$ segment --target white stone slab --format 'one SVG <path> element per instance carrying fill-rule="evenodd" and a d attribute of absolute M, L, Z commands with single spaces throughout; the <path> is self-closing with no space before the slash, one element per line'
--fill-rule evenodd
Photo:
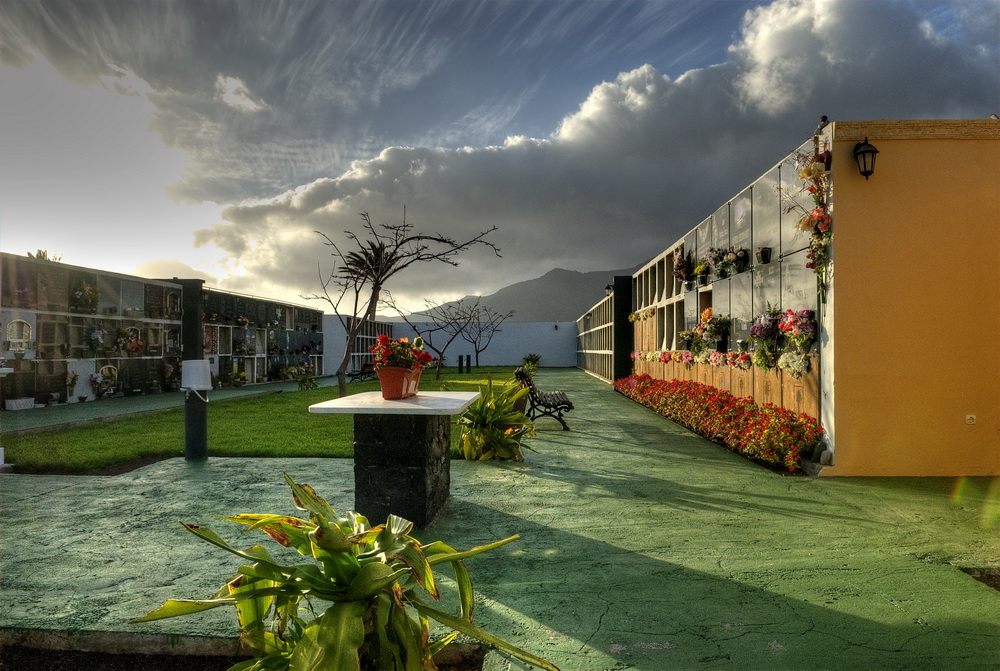
<path fill-rule="evenodd" d="M 384 400 L 380 391 L 356 394 L 311 405 L 308 409 L 310 413 L 345 414 L 455 415 L 462 413 L 480 396 L 480 392 L 419 392 L 416 396 L 401 400 Z"/>

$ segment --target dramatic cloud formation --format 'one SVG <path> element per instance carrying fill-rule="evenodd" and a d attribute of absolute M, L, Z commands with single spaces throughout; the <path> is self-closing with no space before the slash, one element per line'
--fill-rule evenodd
<path fill-rule="evenodd" d="M 376 222 L 400 223 L 403 213 L 418 231 L 437 232 L 462 240 L 495 226 L 491 239 L 503 249 L 502 260 L 483 249 L 460 257 L 461 266 L 415 267 L 392 293 L 411 305 L 492 290 L 557 267 L 581 270 L 627 267 L 644 261 L 694 225 L 810 135 L 821 114 L 837 119 L 888 118 L 982 118 L 999 111 L 1000 5 L 996 0 L 953 2 L 782 0 L 771 2 L 381 2 L 33 2 L 12 0 L 0 6 L 0 86 L 19 95 L 2 97 L 0 139 L 15 150 L 0 159 L 6 248 L 15 252 L 47 246 L 7 237 L 7 222 L 34 227 L 57 215 L 64 240 L 106 236 L 127 241 L 133 267 L 145 259 L 176 257 L 198 272 L 214 274 L 225 289 L 289 298 L 316 292 L 332 261 L 315 230 L 342 241 L 342 230 L 360 230 L 359 212 L 369 212 Z M 66 261 L 108 268 L 106 258 Z"/>
<path fill-rule="evenodd" d="M 881 118 L 982 117 L 997 104 L 996 88 L 977 86 L 995 74 L 996 48 L 978 49 L 936 33 L 919 15 L 877 3 L 780 2 L 748 12 L 726 63 L 686 72 L 674 81 L 646 64 L 595 87 L 576 113 L 567 116 L 546 140 L 510 136 L 502 146 L 454 150 L 392 147 L 335 178 L 318 180 L 270 200 L 227 208 L 222 215 L 229 222 L 198 233 L 199 242 L 212 242 L 243 262 L 249 277 L 274 276 L 286 259 L 307 258 L 316 242 L 310 231 L 321 230 L 334 237 L 341 229 L 358 229 L 357 211 L 368 211 L 392 223 L 398 222 L 405 204 L 413 225 L 461 238 L 497 225 L 496 241 L 506 253 L 503 261 L 474 256 L 460 269 L 423 268 L 411 273 L 402 295 L 411 300 L 430 293 L 449 292 L 454 295 L 487 291 L 554 266 L 582 270 L 631 266 L 645 260 L 695 224 L 809 136 L 822 112 L 834 119 Z M 310 279 L 294 270 L 284 276 L 294 282 Z M 261 244 L 254 252 L 247 247 L 251 239 Z"/>

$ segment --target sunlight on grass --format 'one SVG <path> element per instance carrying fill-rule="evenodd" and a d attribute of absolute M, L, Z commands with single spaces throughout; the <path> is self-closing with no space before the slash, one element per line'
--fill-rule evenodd
<path fill-rule="evenodd" d="M 300 457 L 350 458 L 353 454 L 352 416 L 309 414 L 307 409 L 309 405 L 330 399 L 336 395 L 336 387 L 322 387 L 314 390 L 270 393 L 211 402 L 208 407 L 208 456 L 281 458 Z M 174 408 L 159 412 L 128 416 L 112 420 L 96 420 L 86 425 L 4 438 L 6 460 L 22 473 L 87 473 L 149 458 L 183 457 L 184 451 L 184 408 Z M 512 381 L 512 367 L 484 367 L 471 374 L 458 374 L 456 368 L 444 369 L 439 381 L 432 370 L 426 370 L 421 381 L 421 391 L 476 391 L 492 378 L 495 384 Z M 350 393 L 379 390 L 377 381 L 350 383 Z M 457 457 L 458 432 L 453 423 L 452 454 Z"/>

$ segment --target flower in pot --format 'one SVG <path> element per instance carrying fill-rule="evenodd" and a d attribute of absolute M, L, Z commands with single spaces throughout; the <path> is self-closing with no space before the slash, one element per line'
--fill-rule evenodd
<path fill-rule="evenodd" d="M 753 362 L 757 367 L 767 370 L 775 367 L 779 351 L 779 342 L 783 333 L 779 327 L 781 313 L 774 309 L 769 309 L 764 313 L 758 315 L 749 330 L 749 339 L 754 346 Z"/>
<path fill-rule="evenodd" d="M 735 258 L 734 263 L 734 267 L 737 273 L 745 272 L 749 268 L 750 258 L 748 251 L 744 249 L 737 249 L 733 251 Z"/>
<path fill-rule="evenodd" d="M 695 265 L 694 272 L 698 279 L 699 283 L 703 285 L 707 283 L 710 266 L 707 259 L 702 259 Z"/>
<path fill-rule="evenodd" d="M 395 400 L 414 396 L 419 386 L 420 373 L 423 366 L 429 364 L 433 359 L 431 354 L 423 350 L 424 342 L 421 337 L 415 338 L 412 345 L 406 337 L 395 340 L 384 334 L 379 334 L 376 345 L 369 350 L 374 354 L 373 366 L 379 378 L 383 396 L 387 400 Z"/>
<path fill-rule="evenodd" d="M 430 353 L 423 350 L 424 344 L 423 338 L 417 336 L 412 343 L 405 337 L 393 341 L 389 336 L 382 334 L 378 336 L 377 343 L 370 350 L 374 355 L 374 368 L 377 370 L 390 367 L 398 367 L 408 369 L 428 364 L 432 361 L 433 357 Z"/>
<path fill-rule="evenodd" d="M 692 272 L 691 261 L 682 252 L 677 252 L 674 258 L 674 263 L 673 276 L 683 281 L 688 280 Z"/>
<path fill-rule="evenodd" d="M 787 351 L 781 355 L 777 362 L 777 367 L 789 375 L 792 379 L 798 379 L 810 371 L 810 362 L 806 355 L 796 351 Z"/>
<path fill-rule="evenodd" d="M 797 312 L 790 309 L 780 316 L 778 324 L 779 329 L 798 352 L 804 354 L 808 353 L 815 341 L 817 333 L 817 326 L 814 310 L 802 310 Z"/>
<path fill-rule="evenodd" d="M 728 250 L 724 248 L 717 248 L 713 247 L 709 249 L 707 260 L 712 271 L 720 278 L 727 278 L 731 271 L 731 262 L 727 261 L 726 257 Z"/>

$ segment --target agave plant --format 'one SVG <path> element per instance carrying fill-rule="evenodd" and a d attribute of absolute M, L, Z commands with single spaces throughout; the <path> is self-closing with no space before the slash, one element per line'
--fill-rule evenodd
<path fill-rule="evenodd" d="M 463 457 L 467 460 L 510 460 L 523 461 L 521 440 L 524 436 L 536 434 L 532 421 L 515 407 L 516 403 L 528 393 L 530 389 L 508 386 L 495 390 L 490 379 L 487 388 L 480 396 L 463 414 L 458 421 L 463 430 L 459 444 Z"/>
<path fill-rule="evenodd" d="M 256 657 L 236 664 L 229 671 L 329 671 L 434 671 L 433 656 L 461 632 L 544 670 L 559 671 L 553 664 L 488 633 L 472 624 L 474 592 L 464 560 L 517 539 L 518 535 L 461 552 L 439 541 L 423 547 L 409 534 L 413 523 L 391 514 L 383 525 L 371 527 L 365 517 L 351 511 L 341 518 L 311 486 L 294 482 L 286 473 L 296 507 L 309 513 L 309 519 L 269 514 L 245 514 L 220 518 L 266 533 L 277 542 L 315 560 L 311 563 L 285 565 L 274 559 L 262 545 L 237 550 L 210 529 L 191 524 L 183 525 L 198 537 L 249 561 L 208 600 L 168 600 L 163 606 L 131 622 L 144 622 L 195 613 L 222 606 L 234 606 L 244 641 L 253 651 Z M 444 562 L 452 564 L 458 589 L 459 615 L 449 614 L 422 601 L 420 593 L 441 599 L 431 567 Z M 431 643 L 429 617 L 454 631 Z"/>

